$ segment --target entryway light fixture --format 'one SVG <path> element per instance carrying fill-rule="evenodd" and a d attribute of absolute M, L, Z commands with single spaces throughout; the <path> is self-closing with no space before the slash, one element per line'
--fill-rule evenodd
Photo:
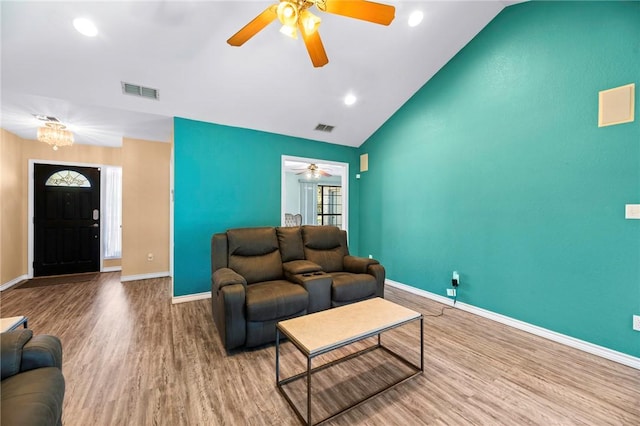
<path fill-rule="evenodd" d="M 37 140 L 53 146 L 53 150 L 58 150 L 58 147 L 65 146 L 71 146 L 74 142 L 74 137 L 72 131 L 66 130 L 66 126 L 59 122 L 51 121 L 47 121 L 43 127 L 38 128 L 37 133 Z"/>

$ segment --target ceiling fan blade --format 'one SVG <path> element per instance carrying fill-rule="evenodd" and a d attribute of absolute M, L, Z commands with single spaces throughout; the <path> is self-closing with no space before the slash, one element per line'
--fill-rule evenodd
<path fill-rule="evenodd" d="M 383 25 L 389 25 L 393 20 L 395 16 L 395 7 L 389 5 L 367 1 L 351 0 L 326 0 L 323 10 L 317 2 L 319 9 L 329 13 L 340 15 Z"/>
<path fill-rule="evenodd" d="M 233 46 L 241 46 L 243 44 L 277 18 L 277 5 L 272 5 L 260 14 L 231 37 L 227 41 L 227 43 Z"/>
<path fill-rule="evenodd" d="M 321 67 L 327 64 L 329 61 L 319 34 L 317 30 L 308 33 L 304 25 L 299 21 L 298 26 L 311 60 L 314 67 Z"/>
<path fill-rule="evenodd" d="M 327 171 L 319 170 L 320 175 L 327 177 L 331 177 L 332 175 L 326 172 Z"/>

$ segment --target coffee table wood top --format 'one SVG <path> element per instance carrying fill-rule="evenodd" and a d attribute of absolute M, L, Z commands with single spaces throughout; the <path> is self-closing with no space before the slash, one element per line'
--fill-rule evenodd
<path fill-rule="evenodd" d="M 4 332 L 9 331 L 16 329 L 20 325 L 26 323 L 26 318 L 23 316 L 14 316 L 16 317 L 0 318 L 0 332 Z"/>
<path fill-rule="evenodd" d="M 308 356 L 312 355 L 345 345 L 358 339 L 421 317 L 419 313 L 381 298 L 375 298 L 279 322 L 276 326 Z"/>

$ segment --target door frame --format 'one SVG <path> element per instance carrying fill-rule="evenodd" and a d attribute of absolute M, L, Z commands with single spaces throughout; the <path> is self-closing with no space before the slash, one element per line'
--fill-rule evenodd
<path fill-rule="evenodd" d="M 100 164 L 71 162 L 47 160 L 29 159 L 28 168 L 29 185 L 28 186 L 28 215 L 27 219 L 28 227 L 28 279 L 34 278 L 34 268 L 33 264 L 35 258 L 34 254 L 35 246 L 34 214 L 35 206 L 35 180 L 34 176 L 35 164 L 71 166 L 98 168 L 102 169 L 109 166 Z M 100 249 L 99 272 L 103 272 L 104 266 L 104 260 L 103 239 L 104 227 L 100 226 Z M 105 202 L 105 181 L 101 175 L 100 184 L 100 211 L 102 216 L 103 209 Z"/>
<path fill-rule="evenodd" d="M 281 226 L 285 226 L 286 200 L 286 182 L 285 161 L 292 161 L 312 163 L 321 163 L 330 164 L 342 168 L 341 181 L 343 202 L 342 223 L 342 229 L 347 231 L 347 236 L 349 236 L 349 168 L 349 163 L 333 161 L 316 158 L 296 157 L 298 156 L 281 155 Z"/>

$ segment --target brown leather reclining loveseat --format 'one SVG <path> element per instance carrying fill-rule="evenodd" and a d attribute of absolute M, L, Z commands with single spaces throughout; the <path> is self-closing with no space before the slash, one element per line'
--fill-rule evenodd
<path fill-rule="evenodd" d="M 240 347 L 251 347 L 275 341 L 275 324 L 282 320 L 375 297 L 384 297 L 385 270 L 377 260 L 350 256 L 347 244 L 346 232 L 334 226 L 304 226 L 300 227 L 270 227 L 230 229 L 225 233 L 215 234 L 212 238 L 212 304 L 213 318 L 225 348 L 229 350 Z"/>

